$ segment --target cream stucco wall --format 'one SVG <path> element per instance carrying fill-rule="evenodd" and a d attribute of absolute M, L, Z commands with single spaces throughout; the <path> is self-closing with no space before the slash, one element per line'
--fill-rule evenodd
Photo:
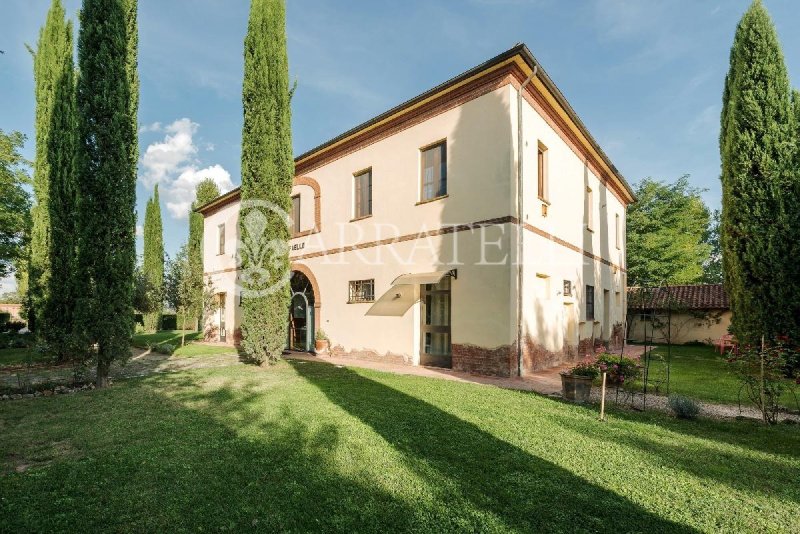
<path fill-rule="evenodd" d="M 655 321 L 651 321 L 649 315 L 632 314 L 631 323 L 628 336 L 631 341 L 638 342 L 666 343 L 669 339 L 673 344 L 698 343 L 712 344 L 726 334 L 730 325 L 731 314 L 730 310 L 701 310 L 690 313 L 674 313 L 669 321 L 666 312 L 657 316 Z"/>
<path fill-rule="evenodd" d="M 543 349 L 553 352 L 574 350 L 582 339 L 608 341 L 615 325 L 622 325 L 625 314 L 625 205 L 606 187 L 585 162 L 527 100 L 522 100 L 523 157 L 523 222 L 530 226 L 523 233 L 523 317 L 524 331 Z M 545 201 L 538 199 L 538 146 L 544 146 L 547 179 Z M 586 286 L 594 286 L 594 320 L 586 319 Z M 511 112 L 516 142 L 517 122 L 517 101 L 514 97 Z M 569 297 L 563 295 L 564 280 L 571 281 L 573 294 Z M 550 237 L 569 243 L 570 248 Z"/>

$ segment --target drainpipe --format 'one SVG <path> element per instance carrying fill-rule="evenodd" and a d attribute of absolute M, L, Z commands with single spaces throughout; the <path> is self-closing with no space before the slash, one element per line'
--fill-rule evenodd
<path fill-rule="evenodd" d="M 523 271 L 522 266 L 524 249 L 523 236 L 524 195 L 523 172 L 523 154 L 524 150 L 522 105 L 523 101 L 523 92 L 538 70 L 538 66 L 535 65 L 531 74 L 527 77 L 518 90 L 517 101 L 517 177 L 517 197 L 516 216 L 518 225 L 517 230 L 517 305 L 516 309 L 517 323 L 517 365 L 518 376 L 522 377 L 523 361 L 523 351 L 522 347 L 523 337 Z"/>

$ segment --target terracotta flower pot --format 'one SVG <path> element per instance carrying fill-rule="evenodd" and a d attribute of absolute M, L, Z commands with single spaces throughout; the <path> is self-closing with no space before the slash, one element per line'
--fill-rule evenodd
<path fill-rule="evenodd" d="M 318 353 L 326 353 L 328 352 L 329 344 L 329 340 L 323 339 L 318 339 L 316 340 L 315 341 L 315 351 Z"/>
<path fill-rule="evenodd" d="M 562 389 L 562 395 L 564 399 L 581 403 L 589 402 L 593 379 L 589 377 L 561 373 Z"/>

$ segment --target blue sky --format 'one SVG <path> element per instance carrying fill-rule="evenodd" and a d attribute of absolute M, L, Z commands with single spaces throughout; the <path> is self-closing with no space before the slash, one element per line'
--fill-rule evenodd
<path fill-rule="evenodd" d="M 670 181 L 688 172 L 694 185 L 709 189 L 704 198 L 711 207 L 719 206 L 718 118 L 728 55 L 737 21 L 749 4 L 746 0 L 330 0 L 288 0 L 287 27 L 291 77 L 299 83 L 293 101 L 293 142 L 298 154 L 487 59 L 521 41 L 529 46 L 622 173 L 633 183 L 647 176 Z M 153 184 L 160 183 L 167 253 L 173 254 L 187 238 L 188 226 L 184 208 L 192 201 L 192 185 L 207 174 L 228 188 L 239 184 L 241 121 L 242 43 L 247 25 L 248 0 L 139 0 L 141 101 L 139 114 L 141 156 L 137 200 L 140 224 Z M 4 0 L 0 13 L 0 117 L 0 129 L 20 130 L 29 136 L 24 155 L 33 157 L 33 63 L 23 43 L 35 43 L 50 0 Z M 800 5 L 794 0 L 765 0 L 779 32 L 793 85 L 800 88 Z M 64 0 L 69 14 L 75 19 L 80 0 Z"/>

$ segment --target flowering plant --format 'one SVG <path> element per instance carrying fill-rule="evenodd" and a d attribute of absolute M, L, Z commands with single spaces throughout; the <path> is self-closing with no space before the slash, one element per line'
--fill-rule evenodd
<path fill-rule="evenodd" d="M 621 385 L 626 382 L 630 382 L 638 378 L 640 375 L 639 359 L 623 356 L 616 355 L 604 352 L 598 355 L 595 362 L 599 373 L 607 372 L 607 384 L 616 385 Z"/>
<path fill-rule="evenodd" d="M 576 376 L 586 377 L 594 379 L 599 375 L 599 371 L 597 366 L 595 362 L 588 358 L 569 369 L 568 374 Z"/>

